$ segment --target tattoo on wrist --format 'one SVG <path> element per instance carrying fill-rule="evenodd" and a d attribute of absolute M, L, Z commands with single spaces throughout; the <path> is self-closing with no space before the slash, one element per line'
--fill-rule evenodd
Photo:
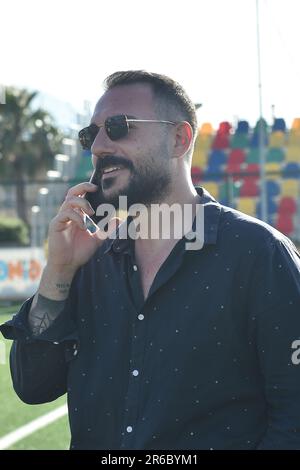
<path fill-rule="evenodd" d="M 51 326 L 54 321 L 59 315 L 62 311 L 65 305 L 65 300 L 61 301 L 52 300 L 46 298 L 40 294 L 38 294 L 36 303 L 32 307 L 29 313 L 28 320 L 31 330 L 34 336 L 38 336 Z"/>
<path fill-rule="evenodd" d="M 57 282 L 56 287 L 58 290 L 60 294 L 67 294 L 70 288 L 70 284 L 68 283 L 58 283 Z"/>

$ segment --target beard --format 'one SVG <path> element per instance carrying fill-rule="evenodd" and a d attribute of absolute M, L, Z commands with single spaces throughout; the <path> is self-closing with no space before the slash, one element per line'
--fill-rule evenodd
<path fill-rule="evenodd" d="M 128 165 L 129 177 L 123 187 L 119 187 L 114 190 L 115 181 L 115 177 L 109 178 L 101 182 L 101 186 L 103 202 L 108 203 L 113 205 L 115 209 L 119 209 L 119 196 L 127 196 L 127 208 L 136 203 L 147 205 L 161 203 L 166 198 L 171 191 L 171 186 L 172 178 L 170 164 L 170 158 L 165 148 L 163 150 L 160 146 L 159 152 L 146 157 L 145 159 L 145 155 L 139 155 L 136 160 L 141 162 L 138 166 Z"/>

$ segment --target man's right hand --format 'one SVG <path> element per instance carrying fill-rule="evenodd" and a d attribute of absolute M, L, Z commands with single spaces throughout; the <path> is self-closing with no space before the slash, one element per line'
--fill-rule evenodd
<path fill-rule="evenodd" d="M 90 259 L 96 250 L 113 231 L 118 226 L 120 219 L 114 218 L 109 221 L 107 231 L 103 232 L 95 225 L 96 231 L 92 233 L 86 229 L 84 221 L 84 213 L 91 216 L 94 212 L 88 201 L 82 197 L 87 192 L 97 191 L 97 186 L 88 182 L 76 185 L 70 189 L 57 215 L 50 223 L 48 235 L 48 259 L 47 264 L 43 272 L 39 288 L 33 299 L 28 318 L 30 328 L 34 336 L 38 336 L 48 328 L 63 310 L 68 295 L 72 280 L 77 270 Z"/>
<path fill-rule="evenodd" d="M 86 192 L 96 192 L 97 186 L 91 183 L 87 182 L 78 184 L 70 189 L 58 213 L 51 222 L 49 227 L 48 242 L 48 264 L 54 270 L 70 272 L 76 272 L 78 268 L 87 262 L 97 249 L 118 225 L 119 219 L 114 218 L 109 223 L 107 233 L 101 232 L 99 227 L 95 226 L 96 231 L 93 233 L 86 229 L 84 222 L 84 213 L 91 216 L 95 213 L 88 201 L 83 197 Z"/>

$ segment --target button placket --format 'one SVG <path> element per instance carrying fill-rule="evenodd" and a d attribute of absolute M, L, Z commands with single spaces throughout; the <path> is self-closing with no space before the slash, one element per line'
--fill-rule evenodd
<path fill-rule="evenodd" d="M 133 445 L 136 438 L 135 430 L 139 407 L 140 380 L 142 376 L 142 369 L 143 357 L 145 346 L 145 322 L 137 320 L 138 316 L 136 311 L 134 315 L 135 320 L 132 326 L 132 339 L 130 361 L 130 367 L 128 371 L 129 375 L 130 375 L 128 383 L 127 395 L 124 408 L 125 408 L 123 430 L 121 444 L 121 448 L 132 448 Z M 143 314 L 138 314 L 143 316 Z"/>

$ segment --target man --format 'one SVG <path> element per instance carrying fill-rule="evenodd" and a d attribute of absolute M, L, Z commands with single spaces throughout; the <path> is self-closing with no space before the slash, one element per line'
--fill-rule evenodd
<path fill-rule="evenodd" d="M 21 399 L 30 404 L 48 402 L 67 392 L 72 441 L 71 449 L 300 449 L 300 368 L 297 351 L 300 328 L 300 258 L 291 241 L 268 225 L 217 203 L 203 188 L 194 188 L 190 176 L 191 159 L 197 126 L 194 106 L 180 85 L 167 77 L 142 71 L 115 73 L 107 79 L 105 92 L 97 104 L 89 127 L 79 134 L 84 147 L 91 147 L 94 166 L 97 170 L 100 189 L 90 183 L 82 183 L 70 189 L 65 201 L 49 227 L 49 256 L 38 291 L 33 299 L 27 300 L 15 318 L 1 327 L 3 335 L 14 340 L 11 355 L 11 368 L 14 388 Z M 121 237 L 122 223 L 112 237 L 103 241 L 103 233 L 88 231 L 84 223 L 84 214 L 95 215 L 87 196 L 100 191 L 103 201 L 118 207 L 118 196 L 127 196 L 129 204 L 144 203 L 147 218 L 154 203 L 192 207 L 193 216 L 179 240 L 174 236 L 139 238 Z M 197 249 L 186 249 L 189 233 L 197 233 L 197 213 L 201 214 L 204 233 L 203 246 Z M 111 233 L 115 226 L 112 218 L 107 233 Z M 174 228 L 179 218 L 169 224 Z"/>

